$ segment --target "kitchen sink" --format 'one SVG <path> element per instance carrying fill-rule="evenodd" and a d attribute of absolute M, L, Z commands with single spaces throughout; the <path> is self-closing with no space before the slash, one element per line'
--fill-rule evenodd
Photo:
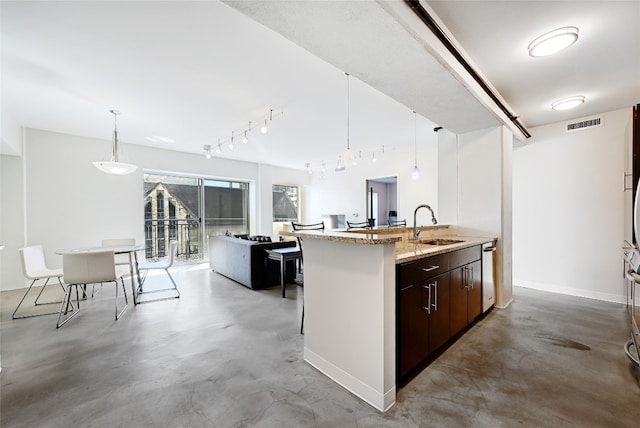
<path fill-rule="evenodd" d="M 422 244 L 441 246 L 446 245 L 450 245 L 465 242 L 461 240 L 449 239 L 440 238 L 436 238 L 434 239 L 429 239 L 419 240 L 418 242 Z"/>

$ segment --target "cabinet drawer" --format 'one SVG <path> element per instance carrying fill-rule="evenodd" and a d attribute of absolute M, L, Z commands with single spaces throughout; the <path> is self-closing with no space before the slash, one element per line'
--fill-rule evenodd
<path fill-rule="evenodd" d="M 398 265 L 398 279 L 397 283 L 400 289 L 401 288 L 420 282 L 448 271 L 449 269 L 449 253 L 446 253 L 413 261 L 409 263 Z"/>
<path fill-rule="evenodd" d="M 481 259 L 481 245 L 476 246 L 454 251 L 450 253 L 450 268 L 453 269 L 473 262 Z"/>

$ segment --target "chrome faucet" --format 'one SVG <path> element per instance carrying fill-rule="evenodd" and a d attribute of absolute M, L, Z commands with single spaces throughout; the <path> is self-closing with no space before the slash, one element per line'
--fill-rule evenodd
<path fill-rule="evenodd" d="M 417 213 L 420 208 L 426 208 L 431 212 L 432 218 L 432 222 L 434 225 L 437 224 L 437 221 L 434 213 L 432 209 L 429 205 L 423 204 L 417 207 L 414 212 L 413 225 L 413 236 L 414 240 L 418 240 L 419 238 L 420 230 L 418 229 L 416 217 L 417 217 Z"/>

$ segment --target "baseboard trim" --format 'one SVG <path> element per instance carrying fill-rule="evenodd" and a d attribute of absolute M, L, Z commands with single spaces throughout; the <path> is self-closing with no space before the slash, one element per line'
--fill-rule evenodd
<path fill-rule="evenodd" d="M 609 302 L 625 304 L 626 303 L 624 295 L 618 295 L 568 287 L 555 284 L 548 284 L 522 280 L 514 280 L 514 286 L 561 294 Z"/>
<path fill-rule="evenodd" d="M 384 393 L 376 390 L 364 382 L 331 363 L 306 347 L 304 349 L 304 360 L 341 386 L 349 391 L 379 411 L 384 412 L 388 410 L 395 404 L 396 394 L 396 387 L 395 385 Z"/>

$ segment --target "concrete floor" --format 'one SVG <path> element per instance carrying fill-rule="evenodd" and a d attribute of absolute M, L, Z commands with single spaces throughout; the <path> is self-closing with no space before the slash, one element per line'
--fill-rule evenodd
<path fill-rule="evenodd" d="M 2 357 L 0 425 L 4 428 L 23 427 L 310 427 L 635 427 L 640 426 L 640 392 L 636 370 L 622 350 L 629 337 L 628 317 L 621 305 L 515 288 L 515 301 L 507 310 L 494 310 L 398 393 L 398 403 L 384 415 L 350 394 L 302 360 L 303 337 L 299 333 L 302 289 L 289 284 L 286 300 L 279 297 L 279 288 L 253 292 L 202 267 L 176 268 L 175 276 L 183 298 L 130 307 L 117 323 L 113 318 L 113 287 L 108 285 L 82 307 L 81 314 L 57 331 L 55 327 L 56 315 L 11 321 L 11 313 L 22 291 L 1 292 L 1 353 Z"/>

